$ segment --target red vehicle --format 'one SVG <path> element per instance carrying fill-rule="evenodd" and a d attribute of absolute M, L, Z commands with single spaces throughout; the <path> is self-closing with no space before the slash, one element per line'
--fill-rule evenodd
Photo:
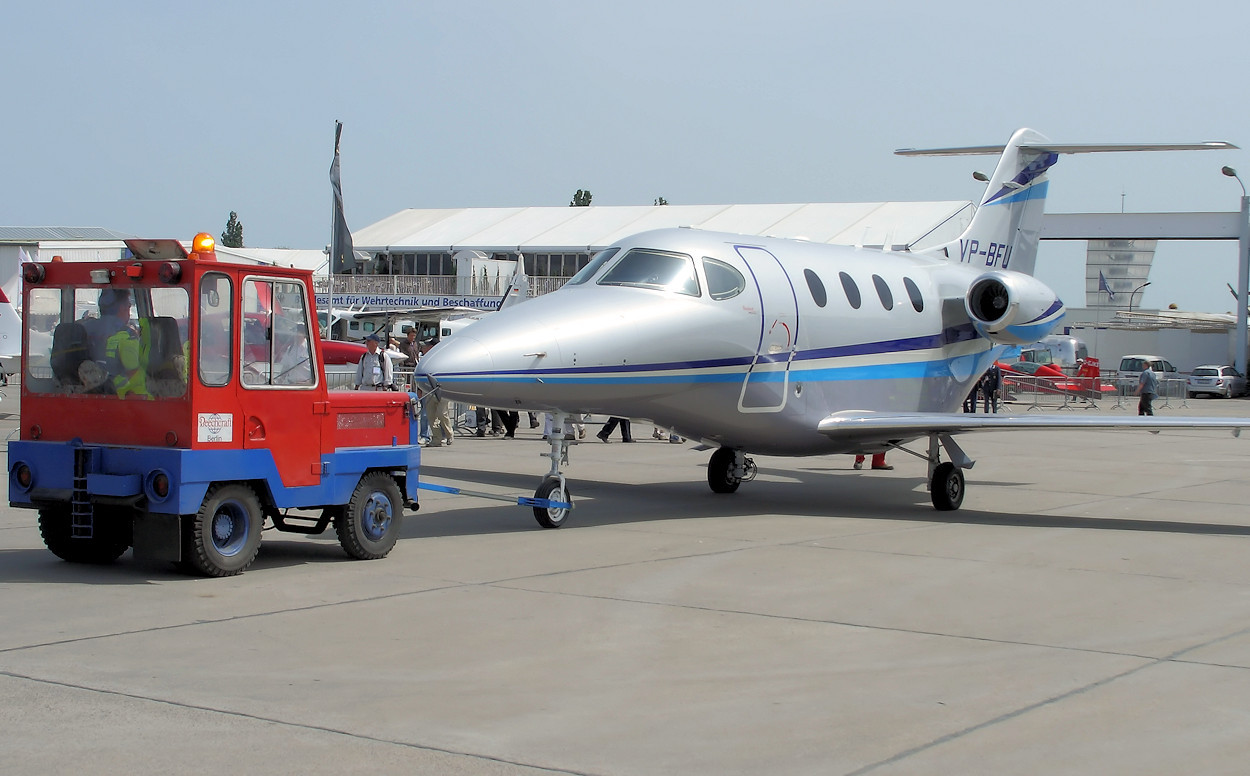
<path fill-rule="evenodd" d="M 998 362 L 1005 384 L 1018 391 L 1063 394 L 1094 399 L 1115 391 L 1115 387 L 1104 384 L 1101 379 L 1099 366 L 1097 358 L 1087 358 L 1082 361 L 1075 376 L 1068 375 L 1052 364 L 1024 361 L 1010 363 Z"/>
<path fill-rule="evenodd" d="M 396 543 L 404 507 L 417 508 L 419 454 L 415 397 L 403 392 L 331 392 L 327 389 L 309 271 L 216 262 L 212 237 L 201 233 L 189 253 L 174 240 L 131 240 L 126 243 L 135 258 L 118 262 L 23 264 L 25 325 L 20 436 L 9 445 L 10 505 L 37 509 L 44 543 L 57 556 L 72 562 L 111 562 L 133 546 L 136 558 L 173 560 L 188 570 L 215 577 L 240 573 L 254 561 L 265 522 L 282 531 L 318 534 L 333 524 L 346 553 L 361 560 L 385 557 Z"/>

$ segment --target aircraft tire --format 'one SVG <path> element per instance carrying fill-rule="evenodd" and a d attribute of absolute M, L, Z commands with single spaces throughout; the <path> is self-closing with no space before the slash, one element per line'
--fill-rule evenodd
<path fill-rule="evenodd" d="M 930 484 L 931 501 L 935 509 L 939 511 L 951 511 L 959 509 L 963 501 L 965 490 L 965 483 L 962 471 L 951 462 L 943 462 L 935 468 Z"/>
<path fill-rule="evenodd" d="M 535 492 L 534 499 L 547 499 L 572 503 L 572 496 L 566 482 L 562 488 L 560 479 L 556 477 L 546 477 Z M 570 508 L 541 507 L 536 505 L 533 509 L 536 520 L 542 527 L 553 529 L 563 527 L 571 512 Z"/>
<path fill-rule="evenodd" d="M 371 472 L 362 477 L 347 505 L 337 517 L 335 522 L 336 530 L 341 546 L 350 557 L 361 560 L 371 560 L 383 558 L 392 550 L 397 541 L 401 525 L 404 506 L 399 487 L 393 477 L 381 472 Z"/>
<path fill-rule="evenodd" d="M 86 564 L 105 564 L 112 563 L 130 548 L 129 529 L 128 516 L 102 514 L 104 510 L 98 508 L 98 518 L 94 521 L 92 538 L 73 538 L 72 533 L 71 513 L 68 504 L 40 509 L 38 516 L 40 532 L 46 547 L 56 556 L 67 562 Z"/>
<path fill-rule="evenodd" d="M 731 475 L 736 456 L 734 449 L 727 447 L 721 447 L 714 452 L 709 460 L 707 476 L 709 485 L 713 492 L 726 494 L 735 492 L 741 484 L 741 480 Z"/>
<path fill-rule="evenodd" d="M 198 512 L 184 517 L 183 546 L 181 567 L 204 576 L 223 577 L 240 574 L 251 565 L 259 551 L 264 518 L 259 498 L 250 486 L 238 483 L 220 483 L 210 487 Z"/>

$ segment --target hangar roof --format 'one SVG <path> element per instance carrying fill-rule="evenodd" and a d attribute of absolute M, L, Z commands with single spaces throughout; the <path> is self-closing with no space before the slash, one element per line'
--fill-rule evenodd
<path fill-rule="evenodd" d="M 134 236 L 99 227 L 38 227 L 0 226 L 0 243 L 34 243 L 45 241 L 95 240 L 99 241 L 122 240 L 129 239 Z"/>
<path fill-rule="evenodd" d="M 920 248 L 954 239 L 970 221 L 974 209 L 968 201 L 911 202 L 701 205 L 406 209 L 353 233 L 354 248 L 371 252 L 415 251 L 420 252 L 453 252 L 464 248 L 501 252 L 577 252 L 598 250 L 632 234 L 655 229 L 681 226 L 751 235 L 800 238 L 816 242 L 855 245 L 912 245 Z"/>

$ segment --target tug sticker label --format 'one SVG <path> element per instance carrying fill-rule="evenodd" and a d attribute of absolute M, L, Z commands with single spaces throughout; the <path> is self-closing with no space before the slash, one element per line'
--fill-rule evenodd
<path fill-rule="evenodd" d="M 217 442 L 231 442 L 233 438 L 233 413 L 199 413 L 197 421 L 197 441 L 210 443 Z"/>

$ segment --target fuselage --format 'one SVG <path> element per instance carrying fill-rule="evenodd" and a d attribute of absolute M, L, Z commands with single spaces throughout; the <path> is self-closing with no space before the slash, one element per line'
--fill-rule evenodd
<path fill-rule="evenodd" d="M 802 455 L 843 451 L 816 427 L 821 419 L 841 411 L 954 412 L 1001 349 L 975 329 L 964 304 L 969 288 L 986 269 L 933 257 L 781 239 L 755 238 L 685 229 L 667 229 L 635 235 L 606 250 L 564 288 L 486 317 L 431 350 L 417 370 L 437 382 L 447 398 L 502 409 L 561 410 L 648 419 L 706 443 L 769 454 Z"/>

